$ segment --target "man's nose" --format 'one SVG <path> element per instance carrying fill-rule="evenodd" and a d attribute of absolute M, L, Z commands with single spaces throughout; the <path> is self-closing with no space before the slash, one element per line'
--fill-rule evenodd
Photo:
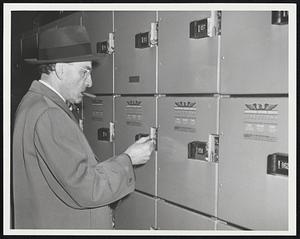
<path fill-rule="evenodd" d="M 92 87 L 92 79 L 91 75 L 89 75 L 86 80 L 87 87 Z"/>

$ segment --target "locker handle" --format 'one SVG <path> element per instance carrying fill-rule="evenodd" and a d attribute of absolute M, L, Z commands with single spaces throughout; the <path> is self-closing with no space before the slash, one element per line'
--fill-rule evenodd
<path fill-rule="evenodd" d="M 269 154 L 267 157 L 267 174 L 274 175 L 279 175 L 288 176 L 288 154 L 282 153 L 272 153 L 274 154 Z"/>

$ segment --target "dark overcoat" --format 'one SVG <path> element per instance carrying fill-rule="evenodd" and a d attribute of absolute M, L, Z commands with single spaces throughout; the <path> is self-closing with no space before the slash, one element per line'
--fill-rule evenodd
<path fill-rule="evenodd" d="M 17 110 L 13 138 L 13 187 L 14 223 L 16 229 L 91 229 L 112 229 L 112 213 L 109 204 L 123 197 L 134 190 L 135 182 L 133 168 L 130 159 L 125 153 L 102 162 L 98 162 L 74 116 L 65 103 L 56 93 L 38 81 L 34 81 L 29 90 L 22 100 Z"/>

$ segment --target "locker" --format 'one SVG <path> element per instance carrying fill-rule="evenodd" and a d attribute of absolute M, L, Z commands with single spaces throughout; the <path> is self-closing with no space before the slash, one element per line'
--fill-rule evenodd
<path fill-rule="evenodd" d="M 218 216 L 221 219 L 243 227 L 255 230 L 288 230 L 288 224 L 288 138 L 288 98 L 283 97 L 279 98 L 222 98 L 220 104 L 220 146 L 219 179 Z"/>
<path fill-rule="evenodd" d="M 152 23 L 156 22 L 156 11 L 114 11 L 115 23 L 115 92 L 119 94 L 129 94 L 156 93 L 156 46 L 150 47 L 145 46 L 142 44 L 151 42 L 150 41 L 148 32 L 151 32 Z"/>
<path fill-rule="evenodd" d="M 157 199 L 155 199 L 136 191 L 126 196 L 118 202 L 118 204 L 114 212 L 114 216 L 115 228 L 118 229 L 145 230 L 154 229 L 156 228 L 155 221 L 155 206 Z"/>
<path fill-rule="evenodd" d="M 134 143 L 136 138 L 141 134 L 150 134 L 150 128 L 156 126 L 156 105 L 156 97 L 116 97 L 115 102 L 115 142 L 116 154 L 119 154 L 125 151 L 127 147 Z M 156 185 L 156 173 L 155 169 L 156 161 L 156 156 L 155 152 L 153 152 L 150 159 L 146 164 L 142 165 L 135 165 L 134 170 L 136 178 L 136 189 L 149 194 L 155 195 Z"/>
<path fill-rule="evenodd" d="M 288 93 L 288 24 L 284 25 L 278 25 L 272 24 L 272 11 L 224 11 L 222 14 L 222 29 L 221 52 L 221 93 L 236 94 Z"/>
<path fill-rule="evenodd" d="M 112 139 L 110 139 L 111 130 L 110 126 L 110 122 L 113 122 L 113 96 L 97 96 L 96 98 L 92 99 L 88 97 L 84 97 L 83 104 L 83 131 L 93 151 L 101 161 L 105 160 L 113 156 L 113 146 Z"/>
<path fill-rule="evenodd" d="M 113 16 L 112 11 L 87 11 L 83 13 L 83 24 L 86 28 L 90 38 L 92 49 L 93 54 L 98 55 L 99 57 L 95 65 L 92 72 L 93 86 L 87 92 L 103 94 L 113 93 L 113 53 L 105 53 L 101 51 L 101 45 L 106 46 L 109 39 L 109 34 L 113 32 Z"/>
<path fill-rule="evenodd" d="M 213 219 L 191 211 L 174 205 L 166 202 L 162 200 L 158 200 L 157 205 L 157 220 L 158 230 L 214 230 L 215 225 L 215 221 Z"/>
<path fill-rule="evenodd" d="M 216 13 L 212 13 L 211 11 L 158 11 L 159 23 L 159 37 L 158 58 L 159 62 L 158 66 L 159 88 L 159 93 L 211 93 L 218 92 L 217 76 L 218 62 L 218 35 L 200 38 L 190 38 L 190 24 L 198 20 L 204 20 L 213 18 L 217 19 Z M 217 20 L 215 20 L 216 26 L 217 28 Z"/>
<path fill-rule="evenodd" d="M 218 97 L 161 97 L 158 101 L 158 151 L 157 155 L 158 171 L 158 195 L 159 197 L 210 215 L 216 215 L 216 177 L 218 149 L 218 140 L 216 136 L 214 141 L 213 139 L 217 134 L 217 123 Z"/>
<path fill-rule="evenodd" d="M 216 228 L 218 230 L 242 230 L 238 228 L 231 225 L 225 223 L 221 221 L 217 221 Z"/>

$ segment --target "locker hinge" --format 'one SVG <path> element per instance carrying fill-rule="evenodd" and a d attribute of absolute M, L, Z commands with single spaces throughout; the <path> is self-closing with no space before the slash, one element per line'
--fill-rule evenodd
<path fill-rule="evenodd" d="M 114 122 L 110 122 L 109 124 L 109 128 L 110 134 L 109 142 L 113 142 L 115 138 L 115 123 Z"/>
<path fill-rule="evenodd" d="M 101 53 L 105 54 L 110 55 L 113 53 L 114 53 L 114 33 L 109 33 L 109 36 L 107 41 L 99 42 L 96 43 L 96 47 L 97 53 Z"/>
<path fill-rule="evenodd" d="M 209 135 L 208 146 L 207 144 L 208 150 L 208 157 L 207 161 L 212 162 L 218 163 L 219 159 L 219 135 L 217 134 L 211 134 Z"/>
<path fill-rule="evenodd" d="M 155 146 L 155 151 L 159 150 L 158 149 L 158 145 L 157 141 L 158 137 L 158 128 L 154 127 L 151 127 L 150 130 L 150 140 L 151 138 L 154 142 Z"/>

